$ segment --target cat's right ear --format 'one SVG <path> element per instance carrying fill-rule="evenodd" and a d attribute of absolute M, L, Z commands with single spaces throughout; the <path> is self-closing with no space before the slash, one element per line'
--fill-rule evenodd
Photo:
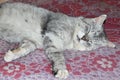
<path fill-rule="evenodd" d="M 102 25 L 106 19 L 107 17 L 108 16 L 104 14 L 100 16 L 93 19 L 96 24 Z"/>

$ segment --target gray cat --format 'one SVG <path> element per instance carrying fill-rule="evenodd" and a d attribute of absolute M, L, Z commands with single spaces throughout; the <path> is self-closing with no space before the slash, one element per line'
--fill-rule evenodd
<path fill-rule="evenodd" d="M 20 44 L 18 48 L 13 50 L 7 50 L 9 51 L 5 54 L 4 59 L 7 62 L 11 61 L 26 55 L 33 51 L 37 48 L 44 48 L 46 54 L 53 64 L 53 70 L 55 74 L 55 76 L 61 78 L 65 78 L 68 76 L 68 72 L 66 68 L 64 56 L 63 51 L 66 49 L 86 50 L 90 50 L 95 49 L 99 47 L 104 46 L 115 47 L 115 45 L 107 39 L 102 26 L 103 23 L 106 18 L 106 15 L 102 15 L 98 17 L 94 18 L 74 17 L 70 17 L 64 14 L 60 13 L 54 13 L 45 9 L 36 7 L 31 5 L 20 3 L 5 3 L 7 4 L 2 4 L 0 10 L 0 38 L 9 42 L 19 42 Z"/>

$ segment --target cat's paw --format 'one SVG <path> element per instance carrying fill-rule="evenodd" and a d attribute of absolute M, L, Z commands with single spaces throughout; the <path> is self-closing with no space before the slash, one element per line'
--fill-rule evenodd
<path fill-rule="evenodd" d="M 117 46 L 115 44 L 109 41 L 108 44 L 109 47 L 111 47 L 115 48 Z"/>
<path fill-rule="evenodd" d="M 9 50 L 5 55 L 4 58 L 5 61 L 8 62 L 12 61 L 15 57 L 15 56 L 12 51 Z"/>
<path fill-rule="evenodd" d="M 68 70 L 58 70 L 57 74 L 54 76 L 58 78 L 66 79 L 68 76 L 69 75 Z"/>

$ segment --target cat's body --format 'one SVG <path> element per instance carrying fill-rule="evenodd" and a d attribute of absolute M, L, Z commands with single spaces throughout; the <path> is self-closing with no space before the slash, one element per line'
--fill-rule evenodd
<path fill-rule="evenodd" d="M 0 38 L 1 38 L 9 42 L 22 42 L 22 40 L 26 38 L 27 39 L 33 39 L 33 43 L 34 42 L 39 44 L 35 44 L 39 46 L 43 43 L 39 40 L 42 40 L 42 34 L 41 36 L 42 27 L 46 24 L 48 16 L 50 12 L 44 9 L 35 7 L 30 5 L 26 5 L 21 3 L 14 3 L 12 4 L 3 4 L 0 9 L 0 25 L 1 23 L 0 28 L 1 26 L 0 31 Z"/>
<path fill-rule="evenodd" d="M 53 70 L 56 74 L 56 77 L 62 78 L 66 78 L 68 76 L 68 72 L 65 65 L 65 60 L 63 55 L 63 51 L 66 49 L 86 50 L 90 50 L 95 49 L 102 46 L 109 46 L 114 47 L 114 44 L 113 44 L 107 40 L 106 36 L 104 34 L 103 28 L 101 27 L 106 17 L 105 15 L 95 18 L 90 18 L 92 19 L 81 17 L 70 17 L 64 14 L 58 13 L 54 13 L 50 11 L 40 8 L 35 7 L 27 4 L 17 3 L 11 3 L 6 4 L 3 4 L 0 9 L 0 39 L 3 39 L 9 42 L 18 42 L 21 44 L 20 45 L 17 49 L 13 50 L 9 50 L 4 57 L 5 61 L 11 61 L 20 57 L 26 55 L 37 48 L 39 48 L 43 47 L 45 51 L 45 53 L 48 57 L 53 63 Z M 96 33 L 94 34 L 92 33 L 96 31 Z M 99 22 L 94 22 L 97 21 Z"/>

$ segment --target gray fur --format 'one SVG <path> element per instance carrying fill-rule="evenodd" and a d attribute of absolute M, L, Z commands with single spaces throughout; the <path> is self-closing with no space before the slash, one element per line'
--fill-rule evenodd
<path fill-rule="evenodd" d="M 26 4 L 20 3 L 6 3 L 8 4 L 3 4 L 1 8 L 0 9 L 0 39 L 3 39 L 9 42 L 18 42 L 21 44 L 18 49 L 16 49 L 12 51 L 11 50 L 7 52 L 4 58 L 7 61 L 11 61 L 20 57 L 26 55 L 37 48 L 39 48 L 43 47 L 45 51 L 45 53 L 48 57 L 53 63 L 53 71 L 55 72 L 57 77 L 65 78 L 68 74 L 66 69 L 64 56 L 63 51 L 66 49 L 88 50 L 90 50 L 95 49 L 99 47 L 108 45 L 108 41 L 105 35 L 102 25 L 105 19 L 99 23 L 101 23 L 101 25 L 97 26 L 93 19 L 81 17 L 71 17 L 61 13 L 54 13 L 50 11 L 46 10 L 42 8 L 38 8 L 34 6 Z M 92 33 L 95 32 L 94 34 Z"/>

